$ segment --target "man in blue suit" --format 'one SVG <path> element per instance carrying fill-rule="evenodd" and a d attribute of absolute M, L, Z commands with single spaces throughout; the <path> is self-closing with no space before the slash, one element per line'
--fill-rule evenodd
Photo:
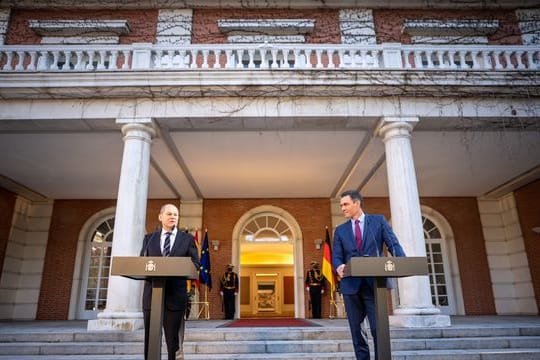
<path fill-rule="evenodd" d="M 367 315 L 375 345 L 375 358 L 377 358 L 376 333 L 376 311 L 374 297 L 374 279 L 363 277 L 343 277 L 345 267 L 351 257 L 366 256 L 374 257 L 384 256 L 383 247 L 383 242 L 392 256 L 406 256 L 397 239 L 383 215 L 369 215 L 362 212 L 363 200 L 359 192 L 355 190 L 342 192 L 340 204 L 341 210 L 348 221 L 335 228 L 332 261 L 338 275 L 342 278 L 340 285 L 340 290 L 343 295 L 355 353 L 358 360 L 370 360 L 367 338 L 361 328 L 361 324 Z"/>

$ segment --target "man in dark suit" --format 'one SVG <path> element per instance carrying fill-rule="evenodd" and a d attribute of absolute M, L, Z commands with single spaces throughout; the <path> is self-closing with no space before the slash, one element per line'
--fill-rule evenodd
<path fill-rule="evenodd" d="M 332 261 L 338 275 L 343 277 L 345 267 L 351 257 L 364 256 L 384 256 L 383 249 L 384 243 L 389 251 L 393 256 L 406 256 L 404 251 L 383 215 L 367 215 L 362 210 L 363 200 L 359 192 L 354 189 L 341 194 L 340 208 L 343 213 L 349 220 L 335 228 Z M 341 280 L 340 289 L 343 295 L 355 353 L 358 360 L 369 360 L 370 356 L 367 339 L 361 327 L 361 323 L 367 315 L 375 345 L 375 358 L 377 357 L 376 334 L 376 311 L 374 299 L 374 279 L 362 277 L 346 277 Z"/>
<path fill-rule="evenodd" d="M 161 224 L 161 230 L 145 235 L 140 256 L 166 256 L 191 257 L 192 261 L 196 268 L 201 268 L 198 253 L 193 236 L 177 229 L 179 215 L 178 208 L 171 204 L 165 204 L 161 209 L 158 217 Z M 186 279 L 181 277 L 168 277 L 164 289 L 164 300 L 163 329 L 167 346 L 168 360 L 174 360 L 183 359 L 183 353 L 182 349 L 185 321 L 184 317 L 188 300 Z M 152 286 L 151 280 L 145 280 L 143 296 L 143 309 L 145 329 L 145 339 L 144 343 L 145 359 L 148 359 L 148 349 Z"/>

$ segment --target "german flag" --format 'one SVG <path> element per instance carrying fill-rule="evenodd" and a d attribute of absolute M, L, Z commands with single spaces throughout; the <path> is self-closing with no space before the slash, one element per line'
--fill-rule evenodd
<path fill-rule="evenodd" d="M 326 236 L 324 244 L 324 248 L 322 264 L 322 274 L 326 279 L 330 285 L 331 292 L 335 292 L 335 278 L 332 265 L 332 256 L 330 238 L 328 227 L 326 227 Z"/>

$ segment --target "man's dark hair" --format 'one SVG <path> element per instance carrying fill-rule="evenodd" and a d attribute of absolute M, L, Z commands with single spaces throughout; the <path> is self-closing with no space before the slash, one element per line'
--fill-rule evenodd
<path fill-rule="evenodd" d="M 358 201 L 360 202 L 360 207 L 363 208 L 363 198 L 358 190 L 346 190 L 348 191 L 344 191 L 341 195 L 341 198 L 348 196 L 350 196 L 353 201 L 353 202 Z"/>

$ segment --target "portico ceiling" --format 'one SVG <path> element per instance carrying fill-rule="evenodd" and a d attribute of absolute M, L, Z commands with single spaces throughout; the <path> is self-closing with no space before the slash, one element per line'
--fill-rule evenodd
<path fill-rule="evenodd" d="M 293 198 L 334 197 L 347 188 L 359 188 L 366 197 L 388 195 L 383 141 L 375 133 L 379 119 L 371 117 L 296 117 L 255 117 L 154 118 L 158 133 L 152 145 L 149 190 L 149 198 L 181 198 L 187 200 L 202 198 Z M 122 158 L 123 144 L 121 132 L 113 119 L 8 120 L 4 117 L 0 122 L 0 185 L 31 198 L 70 199 L 116 199 Z M 537 118 L 523 118 L 520 127 L 495 127 L 495 118 L 483 128 L 481 118 L 465 123 L 446 118 L 420 118 L 411 139 L 420 196 L 465 196 L 500 195 L 540 176 L 540 126 Z"/>

